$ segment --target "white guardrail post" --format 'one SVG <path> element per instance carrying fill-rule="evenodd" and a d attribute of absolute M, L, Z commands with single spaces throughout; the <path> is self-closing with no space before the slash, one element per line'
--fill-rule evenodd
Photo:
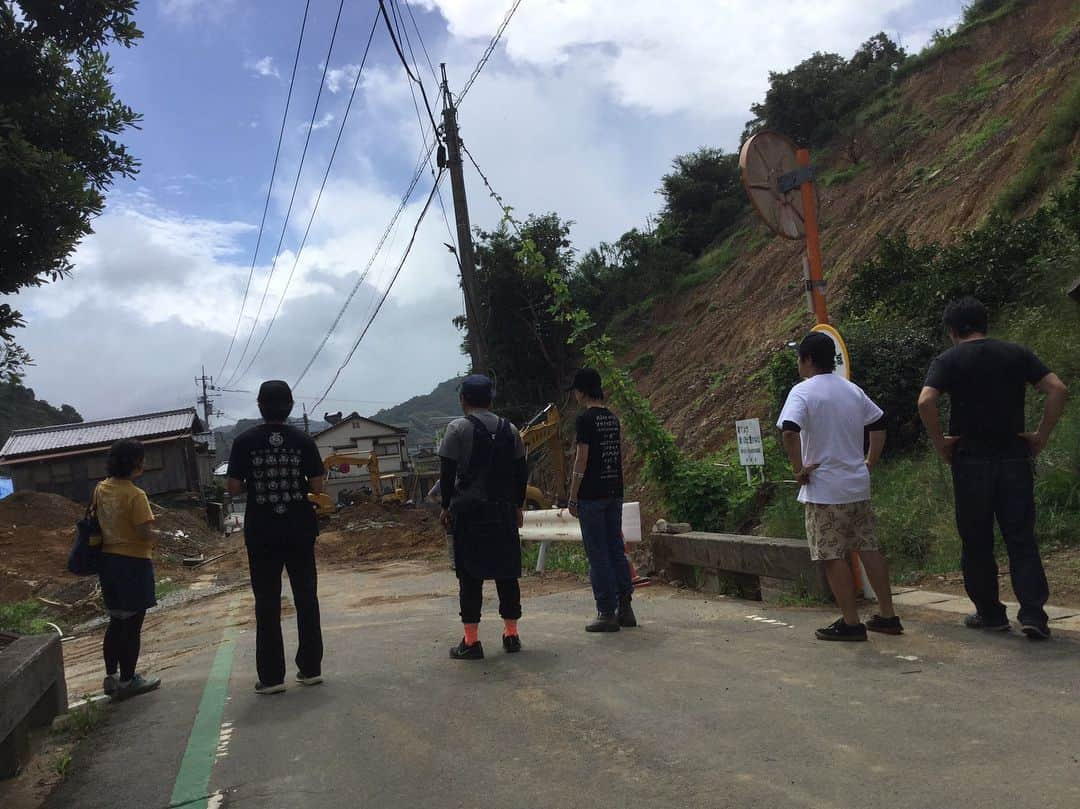
<path fill-rule="evenodd" d="M 535 572 L 544 572 L 548 550 L 552 541 L 581 542 L 582 538 L 579 521 L 570 514 L 569 509 L 548 509 L 524 512 L 524 525 L 520 530 L 521 541 L 533 541 L 541 543 Z M 629 543 L 642 541 L 640 506 L 639 502 L 627 502 L 623 504 L 622 521 L 623 542 Z"/>

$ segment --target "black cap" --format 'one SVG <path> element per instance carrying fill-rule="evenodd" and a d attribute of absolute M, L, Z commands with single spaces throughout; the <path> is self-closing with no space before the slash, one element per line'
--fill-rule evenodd
<path fill-rule="evenodd" d="M 461 394 L 467 397 L 475 396 L 481 398 L 491 398 L 493 391 L 493 385 L 492 381 L 488 376 L 481 374 L 472 374 L 465 377 L 461 384 L 460 389 Z"/>
<path fill-rule="evenodd" d="M 270 380 L 262 383 L 259 390 L 257 401 L 261 404 L 273 405 L 274 404 L 293 404 L 293 398 L 290 386 L 284 380 Z"/>
<path fill-rule="evenodd" d="M 572 384 L 566 389 L 569 391 L 576 390 L 594 399 L 603 399 L 603 393 L 602 380 L 600 374 L 595 369 L 589 368 L 582 368 L 575 373 Z"/>

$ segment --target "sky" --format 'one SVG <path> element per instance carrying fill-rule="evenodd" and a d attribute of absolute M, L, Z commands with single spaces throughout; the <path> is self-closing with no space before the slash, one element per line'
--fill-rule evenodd
<path fill-rule="evenodd" d="M 378 27 L 316 216 L 312 210 L 378 8 L 376 0 L 345 0 L 332 52 L 327 52 L 341 0 L 310 0 L 289 112 L 282 122 L 304 8 L 301 0 L 142 0 L 135 19 L 146 36 L 133 48 L 113 51 L 116 94 L 144 116 L 139 128 L 122 137 L 142 163 L 137 178 L 114 184 L 105 210 L 73 256 L 73 277 L 5 299 L 23 312 L 29 325 L 18 336 L 35 360 L 23 379 L 42 399 L 72 405 L 90 420 L 194 405 L 201 369 L 220 387 L 215 425 L 256 414 L 254 392 L 263 378 L 299 382 L 294 394 L 315 416 L 343 410 L 369 414 L 430 389 L 467 369 L 453 319 L 464 311 L 455 260 L 447 248 L 454 211 L 446 179 L 381 310 L 332 390 L 327 388 L 390 283 L 433 180 L 426 171 L 390 236 L 357 286 L 420 161 L 423 139 L 408 80 L 384 27 Z M 849 55 L 881 29 L 914 53 L 934 30 L 956 22 L 962 0 L 666 0 L 524 0 L 460 108 L 461 137 L 494 186 L 519 216 L 552 211 L 573 222 L 572 239 L 579 252 L 645 223 L 661 206 L 655 190 L 674 157 L 706 145 L 736 151 L 751 104 L 763 98 L 770 70 L 785 71 L 817 50 Z M 460 91 L 512 2 L 497 0 L 398 0 L 429 100 L 437 102 L 434 71 L 445 61 L 451 91 Z M 467 162 L 466 181 L 473 226 L 496 228 L 502 213 Z M 353 289 L 355 294 L 321 352 L 315 353 Z M 278 132 L 285 133 L 271 186 Z M 303 252 L 297 252 L 309 220 L 313 223 Z"/>

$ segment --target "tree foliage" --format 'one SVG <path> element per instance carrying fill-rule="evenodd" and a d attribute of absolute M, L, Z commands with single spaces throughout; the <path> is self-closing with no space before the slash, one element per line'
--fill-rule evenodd
<path fill-rule="evenodd" d="M 0 382 L 0 447 L 4 444 L 12 431 L 18 429 L 83 422 L 82 417 L 74 408 L 66 404 L 56 408 L 44 400 L 37 399 L 33 389 L 24 387 L 18 379 Z"/>
<path fill-rule="evenodd" d="M 704 147 L 695 152 L 676 157 L 673 163 L 673 171 L 662 178 L 660 192 L 665 202 L 660 219 L 659 233 L 664 243 L 693 256 L 698 256 L 717 239 L 735 225 L 747 206 L 747 198 L 742 185 L 738 154 L 726 154 L 720 149 Z"/>
<path fill-rule="evenodd" d="M 532 217 L 520 226 L 511 228 L 506 221 L 494 232 L 478 231 L 476 242 L 478 300 L 476 304 L 488 345 L 490 364 L 497 374 L 498 394 L 502 409 L 511 417 L 519 420 L 531 417 L 535 407 L 557 398 L 573 368 L 573 356 L 567 344 L 565 326 L 551 316 L 551 291 L 544 276 L 549 271 L 567 279 L 572 269 L 574 256 L 568 239 L 571 223 L 563 221 L 555 213 Z M 543 261 L 539 265 L 521 258 L 527 243 Z M 465 333 L 465 348 L 467 352 L 470 337 L 467 322 L 461 317 L 455 322 Z"/>
<path fill-rule="evenodd" d="M 80 239 L 91 232 L 91 219 L 104 209 L 104 194 L 117 176 L 133 177 L 139 164 L 117 137 L 140 120 L 138 114 L 117 99 L 111 85 L 111 70 L 105 48 L 114 43 L 128 48 L 142 35 L 132 19 L 137 0 L 85 0 L 58 4 L 55 0 L 0 0 L 0 175 L 0 295 L 62 279 L 73 270 L 69 258 Z M 7 305 L 0 307 L 0 376 L 12 376 L 30 359 L 14 340 L 13 330 L 23 325 L 21 314 Z"/>
<path fill-rule="evenodd" d="M 803 147 L 822 147 L 846 127 L 852 125 L 855 113 L 881 89 L 891 84 L 894 74 L 906 57 L 905 51 L 882 32 L 863 43 L 849 61 L 837 54 L 817 52 L 787 72 L 769 72 L 769 88 L 762 103 L 752 105 L 751 110 L 755 117 L 747 125 L 745 137 L 765 128 L 785 133 Z"/>

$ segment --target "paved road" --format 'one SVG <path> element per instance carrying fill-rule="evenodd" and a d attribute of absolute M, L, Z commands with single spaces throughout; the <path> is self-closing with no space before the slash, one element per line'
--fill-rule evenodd
<path fill-rule="evenodd" d="M 948 807 L 1072 809 L 1080 805 L 1080 643 L 1071 638 L 1038 645 L 1016 636 L 983 636 L 954 625 L 952 616 L 908 616 L 909 635 L 852 645 L 816 643 L 811 633 L 830 613 L 772 608 L 653 587 L 639 598 L 640 630 L 590 637 L 582 631 L 590 600 L 584 588 L 526 599 L 522 632 L 527 651 L 514 657 L 501 654 L 497 619 L 481 625 L 489 656 L 482 664 L 449 661 L 446 650 L 458 637 L 451 575 L 405 563 L 362 572 L 331 572 L 322 577 L 327 685 L 271 698 L 256 697 L 249 595 L 223 595 L 206 604 L 195 618 L 179 612 L 161 614 L 145 638 L 168 680 L 161 692 L 111 709 L 105 726 L 77 752 L 70 776 L 47 805 L 55 809 L 155 809 L 172 805 L 296 808 L 497 807 L 701 807 L 851 809 L 855 807 Z M 185 631 L 166 642 L 163 629 L 180 623 Z"/>

